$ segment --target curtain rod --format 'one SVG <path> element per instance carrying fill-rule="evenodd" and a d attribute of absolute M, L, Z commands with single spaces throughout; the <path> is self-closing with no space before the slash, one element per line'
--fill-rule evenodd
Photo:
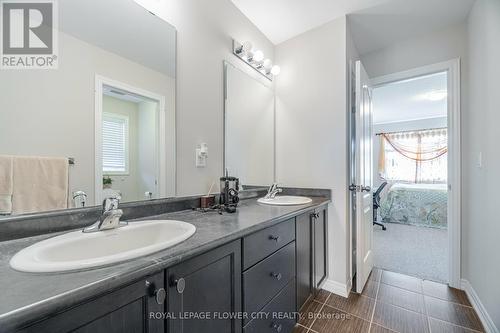
<path fill-rule="evenodd" d="M 435 130 L 440 130 L 447 129 L 447 127 L 441 127 L 439 128 L 429 128 L 425 129 L 409 130 L 399 131 L 387 132 L 383 132 L 377 133 L 374 135 L 378 136 L 386 134 L 393 134 L 404 133 L 415 132 L 419 132 Z"/>

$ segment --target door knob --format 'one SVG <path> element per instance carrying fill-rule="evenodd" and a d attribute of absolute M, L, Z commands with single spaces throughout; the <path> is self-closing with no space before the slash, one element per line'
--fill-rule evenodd
<path fill-rule="evenodd" d="M 369 186 L 361 186 L 361 191 L 364 192 L 369 192 L 371 191 L 371 187 Z"/>

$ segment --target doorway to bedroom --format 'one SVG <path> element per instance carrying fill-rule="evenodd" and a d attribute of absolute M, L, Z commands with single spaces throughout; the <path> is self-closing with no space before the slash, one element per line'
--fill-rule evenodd
<path fill-rule="evenodd" d="M 373 108 L 373 200 L 374 216 L 373 245 L 374 266 L 382 269 L 414 276 L 424 279 L 446 283 L 449 282 L 448 189 L 448 71 L 442 71 L 384 83 L 374 86 L 372 98 Z"/>

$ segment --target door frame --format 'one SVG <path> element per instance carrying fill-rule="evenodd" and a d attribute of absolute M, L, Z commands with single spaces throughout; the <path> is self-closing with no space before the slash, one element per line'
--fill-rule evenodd
<path fill-rule="evenodd" d="M 95 191 L 94 196 L 96 205 L 101 205 L 102 201 L 102 179 L 103 175 L 102 168 L 102 144 L 103 88 L 105 86 L 110 86 L 136 94 L 158 102 L 158 134 L 157 139 L 158 145 L 157 150 L 157 157 L 155 161 L 158 179 L 158 198 L 162 198 L 175 195 L 175 171 L 171 174 L 167 174 L 167 155 L 166 118 L 169 117 L 169 121 L 174 116 L 173 111 L 167 115 L 165 107 L 166 101 L 165 96 L 161 95 L 112 79 L 96 74 L 95 77 L 95 127 L 94 131 L 95 135 L 94 139 L 95 147 L 95 167 L 94 171 L 95 177 Z M 169 143 L 172 142 L 175 146 L 175 134 L 168 136 Z M 175 127 L 175 120 L 169 123 L 169 133 L 175 133 L 175 131 L 170 131 L 170 126 Z M 175 158 L 175 151 L 171 151 L 174 155 L 168 157 Z"/>
<path fill-rule="evenodd" d="M 371 79 L 371 83 L 374 88 L 398 81 L 441 72 L 447 72 L 447 115 L 448 137 L 448 205 L 447 209 L 448 219 L 448 283 L 451 287 L 460 288 L 461 274 L 461 166 L 462 162 L 461 157 L 461 116 L 460 103 L 461 99 L 460 74 L 460 58 L 450 60 L 378 77 Z"/>

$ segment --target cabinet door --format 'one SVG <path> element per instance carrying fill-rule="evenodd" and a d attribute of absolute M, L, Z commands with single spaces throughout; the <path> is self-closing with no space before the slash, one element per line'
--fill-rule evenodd
<path fill-rule="evenodd" d="M 312 293 L 313 290 L 312 285 L 312 232 L 311 213 L 306 213 L 296 217 L 296 263 L 297 295 L 297 311 L 305 304 Z"/>
<path fill-rule="evenodd" d="M 168 333 L 191 333 L 195 332 L 218 333 L 241 332 L 242 328 L 241 319 L 223 316 L 227 315 L 236 314 L 241 311 L 241 241 L 239 240 L 181 263 L 167 270 L 168 298 L 168 313 L 171 318 L 167 319 Z"/>
<path fill-rule="evenodd" d="M 164 321 L 160 319 L 153 319 L 155 313 L 163 314 L 165 297 L 164 282 L 164 274 L 161 272 L 132 284 L 60 313 L 22 330 L 24 332 L 65 332 L 118 333 L 128 332 L 133 333 L 140 332 L 159 333 L 164 331 Z"/>
<path fill-rule="evenodd" d="M 327 226 L 328 222 L 326 209 L 316 210 L 312 219 L 314 226 L 313 225 L 314 239 L 314 270 L 313 274 L 314 290 L 318 291 L 321 284 L 326 280 L 327 276 L 327 235 Z"/>

